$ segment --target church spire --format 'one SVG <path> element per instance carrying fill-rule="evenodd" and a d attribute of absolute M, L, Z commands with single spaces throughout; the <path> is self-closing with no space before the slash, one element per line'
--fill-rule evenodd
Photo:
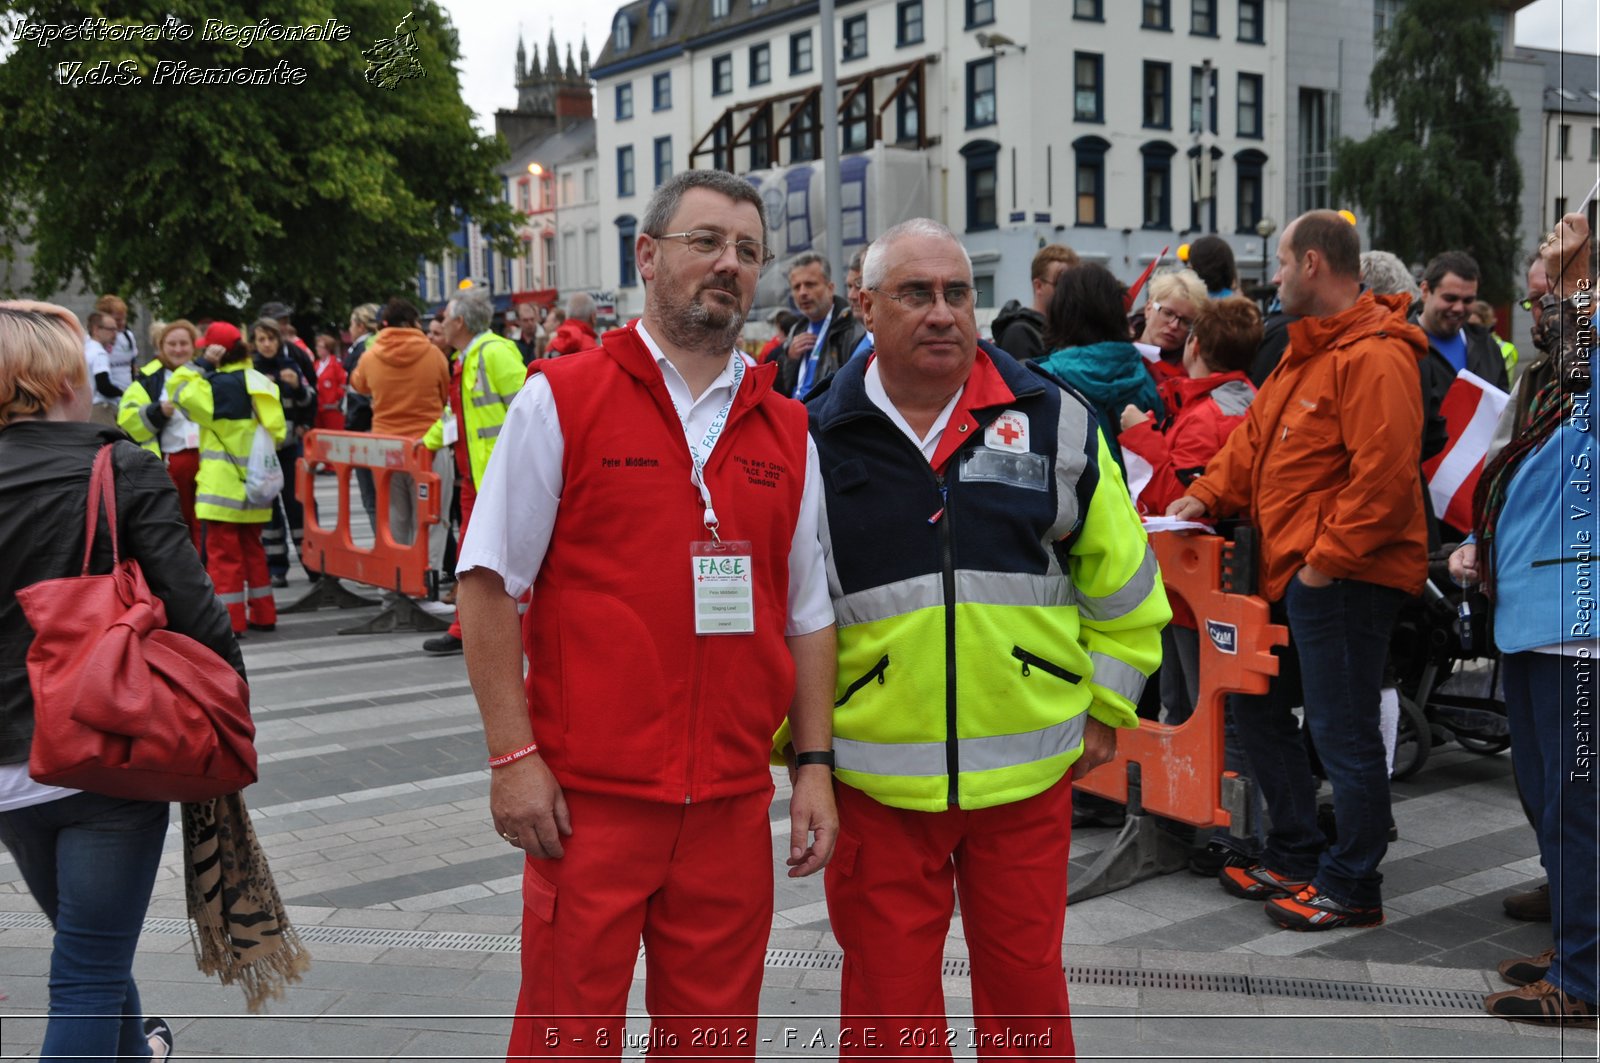
<path fill-rule="evenodd" d="M 552 25 L 549 36 L 546 55 L 546 76 L 551 80 L 559 79 L 562 74 L 558 46 Z"/>
<path fill-rule="evenodd" d="M 589 76 L 590 60 L 590 54 L 585 36 L 582 40 L 580 55 L 580 75 L 583 79 L 587 80 Z"/>

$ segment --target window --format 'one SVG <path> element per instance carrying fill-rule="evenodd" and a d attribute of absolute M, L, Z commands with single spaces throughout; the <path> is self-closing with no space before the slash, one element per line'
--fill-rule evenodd
<path fill-rule="evenodd" d="M 1216 0 L 1192 0 L 1191 17 L 1191 35 L 1214 37 L 1218 36 Z"/>
<path fill-rule="evenodd" d="M 654 142 L 654 170 L 655 184 L 658 186 L 671 178 L 673 172 L 672 163 L 671 136 L 656 138 Z"/>
<path fill-rule="evenodd" d="M 636 286 L 637 282 L 635 251 L 637 224 L 635 217 L 631 215 L 622 215 L 615 220 L 618 228 L 620 266 L 619 287 L 628 288 Z"/>
<path fill-rule="evenodd" d="M 751 122 L 748 131 L 750 142 L 750 170 L 764 169 L 772 165 L 772 149 L 771 138 L 772 130 L 770 109 L 764 107 Z"/>
<path fill-rule="evenodd" d="M 866 57 L 868 53 L 867 26 L 867 15 L 861 14 L 845 19 L 842 24 L 843 39 L 842 58 L 847 61 Z"/>
<path fill-rule="evenodd" d="M 1177 149 L 1169 143 L 1154 140 L 1142 146 L 1141 153 L 1143 157 L 1143 194 L 1144 214 L 1143 227 L 1147 229 L 1169 230 L 1173 227 L 1171 217 L 1171 160 Z"/>
<path fill-rule="evenodd" d="M 1074 0 L 1074 18 L 1078 20 L 1093 21 L 1103 21 L 1103 0 Z"/>
<path fill-rule="evenodd" d="M 614 46 L 617 51 L 626 51 L 631 45 L 631 26 L 627 18 L 619 14 L 614 23 Z"/>
<path fill-rule="evenodd" d="M 1239 0 L 1238 40 L 1242 42 L 1253 43 L 1264 43 L 1264 25 L 1263 0 Z"/>
<path fill-rule="evenodd" d="M 1570 141 L 1571 127 L 1567 124 L 1561 124 L 1558 129 L 1556 153 L 1558 159 L 1566 160 L 1571 158 Z"/>
<path fill-rule="evenodd" d="M 712 95 L 717 96 L 729 94 L 733 91 L 733 58 L 731 54 L 725 54 L 712 58 Z"/>
<path fill-rule="evenodd" d="M 615 91 L 615 118 L 620 121 L 633 118 L 633 85 L 630 81 L 616 86 Z"/>
<path fill-rule="evenodd" d="M 769 83 L 771 76 L 771 53 L 770 44 L 764 43 L 751 47 L 749 51 L 749 81 L 752 86 Z"/>
<path fill-rule="evenodd" d="M 574 201 L 574 175 L 570 172 L 563 172 L 560 178 L 560 196 L 557 206 L 570 206 Z"/>
<path fill-rule="evenodd" d="M 1299 92 L 1298 195 L 1298 213 L 1330 206 L 1329 186 L 1332 168 L 1329 128 L 1337 128 L 1337 97 L 1324 90 L 1301 88 Z"/>
<path fill-rule="evenodd" d="M 517 182 L 518 188 L 518 208 L 525 213 L 530 212 L 531 208 L 530 183 L 526 178 Z"/>
<path fill-rule="evenodd" d="M 1105 155 L 1110 146 L 1105 139 L 1095 136 L 1086 136 L 1075 140 L 1072 145 L 1075 155 L 1075 225 L 1082 227 L 1104 227 L 1104 195 Z"/>
<path fill-rule="evenodd" d="M 711 7 L 711 18 L 718 19 L 726 17 L 729 13 L 731 0 L 712 0 Z"/>
<path fill-rule="evenodd" d="M 1193 67 L 1191 71 L 1191 96 L 1190 133 L 1207 131 L 1218 133 L 1217 71 L 1211 68 L 1207 77 L 1207 68 Z"/>
<path fill-rule="evenodd" d="M 896 98 L 896 139 L 898 143 L 920 142 L 920 116 L 919 91 L 917 82 L 912 80 Z"/>
<path fill-rule="evenodd" d="M 712 147 L 713 169 L 732 172 L 732 154 L 728 147 L 730 142 L 731 124 L 725 121 L 719 121 L 712 129 Z"/>
<path fill-rule="evenodd" d="M 996 117 L 995 59 L 989 58 L 967 63 L 967 127 L 971 128 L 995 124 Z"/>
<path fill-rule="evenodd" d="M 1406 0 L 1374 0 L 1374 44 L 1382 45 L 1384 36 L 1393 26 L 1395 21 Z"/>
<path fill-rule="evenodd" d="M 995 0 L 965 0 L 966 16 L 966 29 L 989 24 L 995 22 Z"/>
<path fill-rule="evenodd" d="M 653 75 L 652 85 L 653 89 L 653 110 L 658 111 L 664 111 L 670 109 L 672 105 L 672 96 L 671 75 L 669 71 Z"/>
<path fill-rule="evenodd" d="M 811 30 L 793 34 L 790 39 L 790 75 L 796 75 L 808 73 L 813 69 L 813 48 Z"/>
<path fill-rule="evenodd" d="M 1170 31 L 1171 27 L 1170 16 L 1170 0 L 1143 0 L 1142 7 L 1142 28 Z"/>
<path fill-rule="evenodd" d="M 1242 73 L 1238 75 L 1237 92 L 1237 136 L 1258 139 L 1262 138 L 1262 109 L 1263 75 Z"/>
<path fill-rule="evenodd" d="M 792 111 L 797 111 L 789 125 L 790 133 L 790 162 L 810 161 L 817 158 L 820 152 L 819 134 L 820 124 L 819 110 L 816 106 L 805 104 L 797 104 L 792 106 Z"/>
<path fill-rule="evenodd" d="M 634 148 L 630 145 L 617 148 L 617 193 L 619 197 L 633 196 L 635 190 L 634 157 Z"/>
<path fill-rule="evenodd" d="M 967 163 L 967 231 L 996 229 L 998 222 L 998 195 L 997 162 L 1000 145 L 987 139 L 971 142 L 960 150 Z"/>
<path fill-rule="evenodd" d="M 901 0 L 897 7 L 897 48 L 924 42 L 924 16 L 922 0 Z"/>
<path fill-rule="evenodd" d="M 863 151 L 871 146 L 872 112 L 870 89 L 863 89 L 850 98 L 849 104 L 841 118 L 842 149 L 845 153 Z"/>
<path fill-rule="evenodd" d="M 1144 78 L 1143 125 L 1147 128 L 1170 129 L 1170 63 L 1145 61 L 1144 66 Z"/>
<path fill-rule="evenodd" d="M 1267 159 L 1263 153 L 1255 149 L 1245 149 L 1235 154 L 1236 174 L 1236 232 L 1243 234 L 1255 234 L 1256 226 L 1263 216 L 1263 170 Z"/>
<path fill-rule="evenodd" d="M 583 193 L 585 202 L 594 202 L 597 198 L 597 170 L 593 167 L 586 167 L 583 171 Z"/>
<path fill-rule="evenodd" d="M 1077 52 L 1075 56 L 1075 75 L 1074 114 L 1076 121 L 1101 122 L 1103 118 L 1102 82 L 1103 56 L 1096 54 Z"/>
<path fill-rule="evenodd" d="M 666 0 L 657 0 L 650 9 L 649 20 L 650 35 L 652 39 L 659 39 L 665 37 L 669 30 L 669 12 Z"/>

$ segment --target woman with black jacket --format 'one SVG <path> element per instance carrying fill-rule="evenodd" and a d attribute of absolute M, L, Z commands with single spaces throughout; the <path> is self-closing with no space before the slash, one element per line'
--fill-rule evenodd
<path fill-rule="evenodd" d="M 289 545 L 291 540 L 298 554 L 303 535 L 303 507 L 297 496 L 295 477 L 296 464 L 302 452 L 301 437 L 315 425 L 317 402 L 314 366 L 302 361 L 297 346 L 286 341 L 277 320 L 263 316 L 251 327 L 251 339 L 254 352 L 254 368 L 277 384 L 288 430 L 284 441 L 277 454 L 284 473 L 284 487 L 274 508 L 274 515 L 261 534 L 274 586 L 286 586 L 289 566 Z"/>

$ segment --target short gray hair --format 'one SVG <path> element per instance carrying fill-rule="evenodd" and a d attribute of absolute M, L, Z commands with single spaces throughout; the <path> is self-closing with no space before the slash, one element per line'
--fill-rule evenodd
<path fill-rule="evenodd" d="M 1420 289 L 1411 271 L 1397 255 L 1383 250 L 1370 250 L 1360 254 L 1360 279 L 1376 294 L 1409 294 L 1414 300 L 1420 297 Z"/>
<path fill-rule="evenodd" d="M 575 318 L 591 322 L 595 320 L 597 309 L 596 301 L 588 292 L 578 291 L 570 296 L 567 305 L 567 314 L 569 319 Z"/>
<path fill-rule="evenodd" d="M 460 318 L 469 331 L 475 336 L 489 329 L 493 318 L 493 309 L 492 304 L 486 292 L 468 291 L 451 299 L 447 305 L 447 313 L 451 313 Z"/>
<path fill-rule="evenodd" d="M 756 188 L 743 178 L 721 170 L 688 170 L 677 174 L 656 188 L 645 209 L 641 223 L 641 230 L 644 234 L 654 237 L 663 235 L 680 205 L 683 195 L 692 188 L 705 188 L 719 193 L 736 202 L 749 203 L 755 207 L 759 215 L 763 245 L 766 241 L 767 223 L 763 200 Z"/>
<path fill-rule="evenodd" d="M 801 253 L 789 262 L 785 271 L 785 277 L 790 279 L 796 270 L 815 265 L 820 266 L 826 279 L 832 281 L 830 264 L 827 258 L 815 251 L 807 251 Z"/>
<path fill-rule="evenodd" d="M 866 254 L 870 247 L 870 243 L 856 250 L 850 259 L 847 267 L 847 271 L 852 271 L 861 272 Z"/>
<path fill-rule="evenodd" d="M 890 246 L 904 237 L 930 237 L 947 239 L 961 249 L 970 279 L 972 275 L 972 265 L 970 255 L 955 233 L 946 226 L 930 218 L 918 217 L 898 223 L 873 240 L 863 261 L 862 272 L 862 287 L 867 288 L 876 288 L 882 284 L 887 272 L 886 256 Z"/>

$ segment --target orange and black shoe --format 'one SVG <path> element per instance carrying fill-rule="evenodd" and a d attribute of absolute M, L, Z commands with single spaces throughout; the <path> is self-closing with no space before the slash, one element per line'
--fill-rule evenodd
<path fill-rule="evenodd" d="M 1302 931 L 1315 931 L 1345 928 L 1374 927 L 1382 924 L 1385 918 L 1381 906 L 1365 907 L 1347 906 L 1328 897 L 1311 884 L 1291 896 L 1277 897 L 1266 902 L 1265 909 L 1268 916 L 1279 925 L 1287 929 Z"/>
<path fill-rule="evenodd" d="M 1223 866 L 1218 875 L 1218 879 L 1225 891 L 1237 897 L 1254 900 L 1263 900 L 1295 894 L 1308 886 L 1308 881 L 1294 879 L 1278 873 L 1259 863 Z"/>

